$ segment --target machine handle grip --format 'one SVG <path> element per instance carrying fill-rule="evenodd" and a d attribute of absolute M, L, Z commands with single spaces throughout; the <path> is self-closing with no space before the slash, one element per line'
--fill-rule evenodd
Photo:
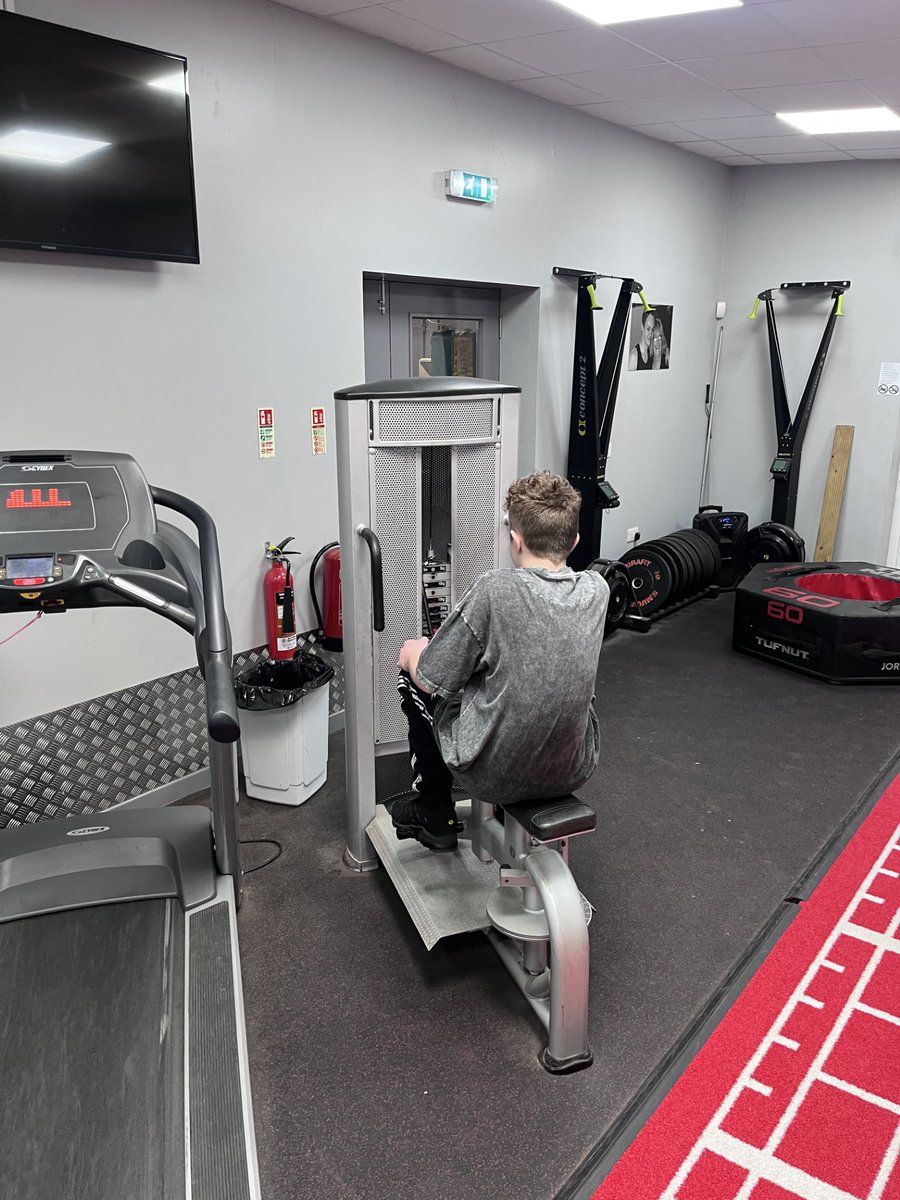
<path fill-rule="evenodd" d="M 639 295 L 645 312 L 655 311 L 654 307 L 650 305 L 643 290 L 641 288 L 637 294 Z"/>
<path fill-rule="evenodd" d="M 210 737 L 216 742 L 229 743 L 237 741 L 240 736 L 237 706 L 235 696 L 230 653 L 224 651 L 208 653 L 204 660 L 204 672 L 208 706 L 208 729 Z"/>
<path fill-rule="evenodd" d="M 746 319 L 751 320 L 757 319 L 758 308 L 762 298 L 761 296 L 756 296 L 751 313 L 747 314 Z"/>
<path fill-rule="evenodd" d="M 373 628 L 378 632 L 383 631 L 385 626 L 383 584 L 382 556 L 380 542 L 374 531 L 365 526 L 361 525 L 355 530 L 368 545 L 370 551 L 372 584 Z"/>

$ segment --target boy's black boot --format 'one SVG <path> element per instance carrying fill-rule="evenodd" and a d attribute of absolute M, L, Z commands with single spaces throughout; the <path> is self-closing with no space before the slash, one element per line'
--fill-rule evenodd
<path fill-rule="evenodd" d="M 432 851 L 451 851 L 457 849 L 459 832 L 463 831 L 463 825 L 457 821 L 454 805 L 449 800 L 437 802 L 425 800 L 416 792 L 395 801 L 388 806 L 392 821 L 397 833 L 398 840 L 413 838 Z"/>

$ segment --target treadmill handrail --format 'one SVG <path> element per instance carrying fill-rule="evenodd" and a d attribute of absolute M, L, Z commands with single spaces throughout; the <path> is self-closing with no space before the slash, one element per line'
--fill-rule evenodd
<path fill-rule="evenodd" d="M 183 495 L 151 486 L 151 495 L 155 504 L 181 513 L 195 525 L 198 534 L 204 613 L 204 632 L 198 643 L 198 655 L 206 686 L 210 735 L 214 740 L 225 743 L 238 741 L 240 729 L 232 675 L 230 641 L 224 603 L 224 595 L 216 527 L 209 513 L 201 506 Z"/>

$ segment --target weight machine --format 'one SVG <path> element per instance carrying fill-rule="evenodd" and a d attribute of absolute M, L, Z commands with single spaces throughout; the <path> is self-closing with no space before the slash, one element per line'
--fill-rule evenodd
<path fill-rule="evenodd" d="M 517 473 L 518 387 L 465 377 L 431 377 L 362 384 L 334 393 L 342 574 L 346 696 L 347 830 L 346 864 L 360 873 L 385 866 L 429 950 L 443 936 L 483 929 L 549 1034 L 540 1061 L 549 1072 L 565 1073 L 591 1064 L 587 1033 L 589 907 L 580 895 L 568 867 L 569 839 L 594 828 L 595 813 L 575 797 L 503 804 L 504 823 L 477 797 L 461 796 L 456 815 L 466 823 L 457 853 L 435 855 L 414 841 L 399 841 L 384 804 L 412 787 L 406 724 L 397 689 L 399 652 L 405 641 L 431 631 L 484 571 L 511 565 L 501 504 Z"/>

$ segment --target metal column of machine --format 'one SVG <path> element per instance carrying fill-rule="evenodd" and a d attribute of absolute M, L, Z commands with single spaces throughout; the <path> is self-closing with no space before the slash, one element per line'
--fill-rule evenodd
<path fill-rule="evenodd" d="M 98 1200 L 257 1200 L 259 1192 L 236 925 L 240 869 L 236 822 L 236 743 L 239 733 L 215 526 L 206 511 L 184 496 L 151 487 L 129 455 L 75 451 L 0 454 L 0 611 L 54 613 L 115 605 L 144 607 L 193 634 L 204 684 L 209 737 L 212 811 L 204 806 L 94 811 L 89 818 L 48 820 L 0 832 L 0 935 L 4 965 L 0 978 L 0 1008 L 5 1018 L 0 1058 L 5 1094 L 1 1133 L 4 1191 L 22 1200 L 88 1196 Z M 198 541 L 156 517 L 159 507 L 176 511 L 193 523 Z M 63 764 L 59 775 L 61 812 L 74 778 Z"/>
<path fill-rule="evenodd" d="M 413 841 L 398 841 L 383 802 L 411 787 L 406 724 L 397 693 L 398 656 L 404 641 L 429 632 L 486 570 L 510 565 L 502 504 L 516 475 L 519 388 L 490 381 L 445 377 L 389 380 L 359 385 L 335 393 L 346 688 L 347 820 L 345 862 L 358 872 L 386 868 L 428 948 L 444 936 L 484 929 L 550 1034 L 541 1061 L 547 1070 L 561 1073 L 590 1065 L 587 1034 L 588 939 L 586 910 L 567 866 L 568 838 L 593 828 L 595 815 L 574 797 L 541 803 L 540 821 L 552 814 L 548 825 L 539 825 L 527 803 L 507 805 L 505 827 L 473 797 L 460 795 L 456 813 L 467 825 L 457 853 L 434 855 Z M 548 951 L 559 969 L 548 971 Z"/>
<path fill-rule="evenodd" d="M 771 521 L 793 528 L 796 509 L 803 441 L 821 379 L 837 316 L 843 316 L 843 294 L 851 287 L 850 280 L 836 281 L 782 283 L 777 291 L 795 294 L 830 290 L 833 303 L 805 387 L 793 418 L 788 403 L 783 364 L 774 308 L 773 288 L 759 293 L 748 319 L 755 320 L 760 302 L 765 303 L 777 438 L 778 442 L 777 454 L 770 468 L 774 487 Z"/>

